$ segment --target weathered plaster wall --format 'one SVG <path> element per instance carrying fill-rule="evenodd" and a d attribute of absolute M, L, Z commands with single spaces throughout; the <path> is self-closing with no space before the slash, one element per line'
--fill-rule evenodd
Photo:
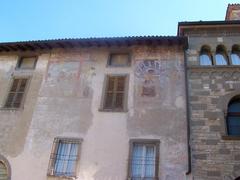
<path fill-rule="evenodd" d="M 13 55 L 2 55 L 0 58 L 0 82 L 1 86 L 0 91 L 0 103 L 1 107 L 0 112 L 0 118 L 1 122 L 0 131 L 0 152 L 8 157 L 15 157 L 20 154 L 23 150 L 30 123 L 32 119 L 32 116 L 38 95 L 38 91 L 42 80 L 42 74 L 41 69 L 37 67 L 34 71 L 27 70 L 20 72 L 15 69 L 18 57 Z M 7 97 L 8 91 L 11 85 L 11 81 L 13 76 L 27 76 L 31 76 L 30 85 L 27 90 L 27 94 L 24 105 L 21 109 L 17 110 L 7 110 L 3 109 L 4 104 Z"/>
<path fill-rule="evenodd" d="M 35 104 L 30 104 L 34 112 L 30 116 L 29 124 L 21 147 L 22 151 L 17 151 L 15 155 L 2 153 L 7 156 L 12 167 L 12 179 L 16 180 L 20 178 L 26 180 L 40 180 L 47 179 L 51 180 L 56 178 L 47 177 L 47 169 L 54 137 L 76 137 L 84 139 L 81 146 L 80 164 L 78 180 L 125 180 L 127 176 L 129 145 L 129 140 L 133 138 L 144 139 L 160 139 L 160 158 L 159 173 L 162 180 L 183 180 L 187 169 L 186 120 L 184 78 L 184 71 L 183 66 L 184 62 L 183 51 L 174 46 L 164 47 L 137 46 L 126 49 L 116 48 L 111 49 L 103 48 L 97 48 L 62 50 L 58 49 L 40 56 L 35 71 L 41 74 L 35 93 Z M 103 112 L 99 110 L 101 103 L 105 74 L 129 74 L 129 79 L 127 112 Z M 110 51 L 130 51 L 132 58 L 132 63 L 130 67 L 115 68 L 107 67 L 107 61 Z M 15 148 L 13 144 L 9 144 L 10 148 Z M 9 126 L 16 128 L 15 123 Z M 21 137 L 14 139 L 20 142 Z M 0 116 L 7 112 L 0 112 Z M 8 113 L 7 118 L 12 118 Z M 6 66 L 4 61 L 0 62 Z"/>
<path fill-rule="evenodd" d="M 240 155 L 239 151 L 240 147 L 240 142 L 237 140 L 226 140 L 222 137 L 226 134 L 225 114 L 228 103 L 233 96 L 239 94 L 240 90 L 240 71 L 239 66 L 227 66 L 199 67 L 199 53 L 202 45 L 209 45 L 212 49 L 212 54 L 214 55 L 216 46 L 222 44 L 226 46 L 229 55 L 233 44 L 234 45 L 240 42 L 239 36 L 224 35 L 220 32 L 219 35 L 209 37 L 205 34 L 204 36 L 193 36 L 189 37 L 189 49 L 187 53 L 188 67 L 189 68 L 188 72 L 189 98 L 191 113 L 191 140 L 193 175 L 195 180 L 233 180 L 239 176 L 240 176 L 239 166 L 240 160 Z"/>

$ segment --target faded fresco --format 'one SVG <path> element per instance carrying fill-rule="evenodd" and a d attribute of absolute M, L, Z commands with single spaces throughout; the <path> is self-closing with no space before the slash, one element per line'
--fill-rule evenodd
<path fill-rule="evenodd" d="M 64 96 L 80 96 L 80 95 L 77 90 L 78 89 L 80 88 L 80 71 L 81 65 L 79 61 L 58 61 L 54 62 L 49 62 L 47 77 L 45 82 L 45 86 L 49 88 L 54 91 L 55 91 L 55 95 Z"/>
<path fill-rule="evenodd" d="M 161 99 L 161 102 L 166 104 L 167 105 L 172 105 L 169 103 L 173 102 L 174 95 L 179 96 L 182 91 L 182 90 L 178 91 L 178 88 L 181 88 L 181 81 L 183 78 L 183 73 L 184 69 L 183 65 L 180 61 L 158 60 L 154 59 L 152 60 L 140 60 L 136 62 L 135 75 L 135 80 L 137 83 L 136 90 L 137 94 L 136 92 L 137 97 L 142 97 L 143 99 L 147 99 L 144 97 L 149 97 L 150 99 L 154 98 Z M 141 98 L 139 99 L 137 100 L 141 100 Z"/>

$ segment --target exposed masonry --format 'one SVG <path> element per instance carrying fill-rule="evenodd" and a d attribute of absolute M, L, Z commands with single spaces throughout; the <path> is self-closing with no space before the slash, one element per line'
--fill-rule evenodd
<path fill-rule="evenodd" d="M 194 180 L 233 180 L 240 176 L 240 171 L 239 167 L 240 161 L 240 142 L 237 140 L 226 140 L 226 115 L 228 103 L 233 96 L 240 94 L 240 70 L 239 66 L 228 65 L 224 66 L 212 66 L 204 67 L 199 65 L 199 58 L 201 47 L 204 45 L 209 45 L 213 51 L 220 44 L 226 46 L 228 56 L 231 54 L 232 46 L 239 43 L 240 38 L 226 34 L 222 36 L 222 32 L 214 30 L 216 35 L 211 34 L 211 28 L 208 34 L 208 30 L 203 31 L 199 30 L 189 32 L 189 50 L 187 51 L 188 77 L 188 81 L 190 113 L 191 140 L 192 160 L 192 168 Z M 196 35 L 198 33 L 204 33 L 204 38 Z M 234 28 L 230 33 L 234 32 Z"/>

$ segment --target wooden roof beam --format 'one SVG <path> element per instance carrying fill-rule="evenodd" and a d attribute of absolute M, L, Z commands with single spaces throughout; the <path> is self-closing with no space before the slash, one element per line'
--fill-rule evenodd
<path fill-rule="evenodd" d="M 21 45 L 17 44 L 17 46 L 16 44 L 17 48 L 21 50 L 22 51 L 26 51 L 26 48 Z"/>
<path fill-rule="evenodd" d="M 51 46 L 47 43 L 42 44 L 49 49 L 51 50 L 52 48 L 52 46 Z"/>
<path fill-rule="evenodd" d="M 74 48 L 74 47 L 73 43 L 72 43 L 68 41 L 66 43 L 70 48 Z"/>
<path fill-rule="evenodd" d="M 65 48 L 65 47 L 62 43 L 58 42 L 56 44 L 61 48 Z"/>
<path fill-rule="evenodd" d="M 41 49 L 42 51 L 44 48 L 44 47 L 37 43 L 34 43 L 34 46 Z"/>
<path fill-rule="evenodd" d="M 1 48 L 4 52 L 5 51 L 9 52 L 10 50 L 7 48 L 3 46 L 0 46 L 0 50 Z"/>
<path fill-rule="evenodd" d="M 31 51 L 35 51 L 35 49 L 32 45 L 26 44 L 24 45 L 29 48 Z"/>
<path fill-rule="evenodd" d="M 18 49 L 12 46 L 8 45 L 6 45 L 7 47 L 14 51 L 17 51 Z"/>

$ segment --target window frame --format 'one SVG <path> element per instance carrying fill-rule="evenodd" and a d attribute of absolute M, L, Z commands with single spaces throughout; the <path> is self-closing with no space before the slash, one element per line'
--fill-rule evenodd
<path fill-rule="evenodd" d="M 104 79 L 102 95 L 99 111 L 108 112 L 127 112 L 128 102 L 128 98 L 129 82 L 129 74 L 105 74 Z M 109 77 L 125 77 L 124 91 L 123 100 L 123 108 L 121 109 L 115 108 L 109 109 L 111 108 L 105 108 L 106 98 L 108 85 L 108 81 Z"/>
<path fill-rule="evenodd" d="M 200 66 L 205 67 L 212 67 L 214 65 L 212 53 L 210 46 L 206 45 L 202 45 L 204 46 L 201 46 L 201 48 L 198 54 L 198 61 Z M 211 63 L 212 64 L 208 65 L 201 64 L 201 56 L 204 55 L 205 55 L 209 57 Z"/>
<path fill-rule="evenodd" d="M 214 65 L 217 66 L 221 67 L 222 66 L 228 66 L 230 63 L 228 55 L 228 53 L 225 46 L 221 44 L 222 45 L 218 45 L 216 48 L 216 50 L 214 56 Z M 226 64 L 217 64 L 217 60 L 216 56 L 219 55 L 223 56 L 223 57 L 226 62 Z"/>
<path fill-rule="evenodd" d="M 226 124 L 225 122 L 226 126 L 226 132 L 227 136 L 236 137 L 240 137 L 240 133 L 236 135 L 230 134 L 229 125 L 229 117 L 239 117 L 240 119 L 240 109 L 239 112 L 229 112 L 229 109 L 230 105 L 237 101 L 238 102 L 240 102 L 240 97 L 238 96 L 236 96 L 232 98 L 229 102 L 227 107 L 227 111 L 225 120 Z"/>
<path fill-rule="evenodd" d="M 131 60 L 132 58 L 131 53 L 127 52 L 111 52 L 110 54 L 109 52 L 107 63 L 107 67 L 114 67 L 112 68 L 116 67 L 114 68 L 119 67 L 130 67 L 131 65 Z M 128 55 L 128 60 L 126 65 L 111 65 L 111 62 L 112 58 L 110 58 L 114 55 Z"/>
<path fill-rule="evenodd" d="M 236 66 L 240 66 L 240 62 L 239 64 L 233 64 L 233 60 L 232 55 L 234 55 L 238 56 L 238 60 L 240 61 L 240 45 L 236 44 L 235 43 L 232 47 L 232 49 L 230 53 L 230 56 L 229 56 L 231 60 L 231 65 Z"/>
<path fill-rule="evenodd" d="M 24 108 L 24 104 L 26 99 L 28 90 L 30 86 L 30 81 L 31 83 L 32 76 L 13 76 L 11 79 L 7 89 L 7 92 L 4 99 L 1 109 L 6 110 L 15 110 L 22 109 Z M 6 107 L 6 105 L 8 98 L 9 94 L 15 79 L 27 79 L 27 81 L 24 93 L 23 92 L 23 96 L 19 107 Z"/>
<path fill-rule="evenodd" d="M 159 169 L 160 155 L 159 157 L 160 149 L 160 140 L 158 139 L 130 139 L 129 142 L 129 151 L 128 162 L 128 166 L 127 179 L 130 180 L 135 179 L 131 176 L 132 172 L 132 168 L 131 163 L 133 150 L 134 144 L 152 145 L 154 145 L 156 149 L 155 160 L 155 175 L 154 180 L 159 180 Z M 140 177 L 142 180 L 142 178 L 144 179 L 146 177 Z"/>
<path fill-rule="evenodd" d="M 19 57 L 16 65 L 15 70 L 33 70 L 37 67 L 36 66 L 38 60 L 38 56 L 22 56 L 20 57 Z M 21 68 L 21 64 L 22 64 L 24 58 L 35 58 L 33 67 L 31 68 Z"/>
<path fill-rule="evenodd" d="M 79 165 L 80 159 L 81 148 L 83 140 L 82 138 L 78 138 L 74 137 L 73 138 L 69 137 L 55 137 L 53 143 L 49 160 L 48 168 L 47 172 L 47 176 L 55 177 L 72 178 L 76 178 L 78 174 Z M 78 146 L 77 156 L 76 165 L 74 171 L 74 175 L 72 176 L 63 175 L 59 175 L 54 173 L 55 169 L 55 165 L 57 158 L 57 153 L 60 142 L 60 141 L 69 142 L 72 144 L 77 144 Z M 71 143 L 72 142 L 74 143 Z"/>

